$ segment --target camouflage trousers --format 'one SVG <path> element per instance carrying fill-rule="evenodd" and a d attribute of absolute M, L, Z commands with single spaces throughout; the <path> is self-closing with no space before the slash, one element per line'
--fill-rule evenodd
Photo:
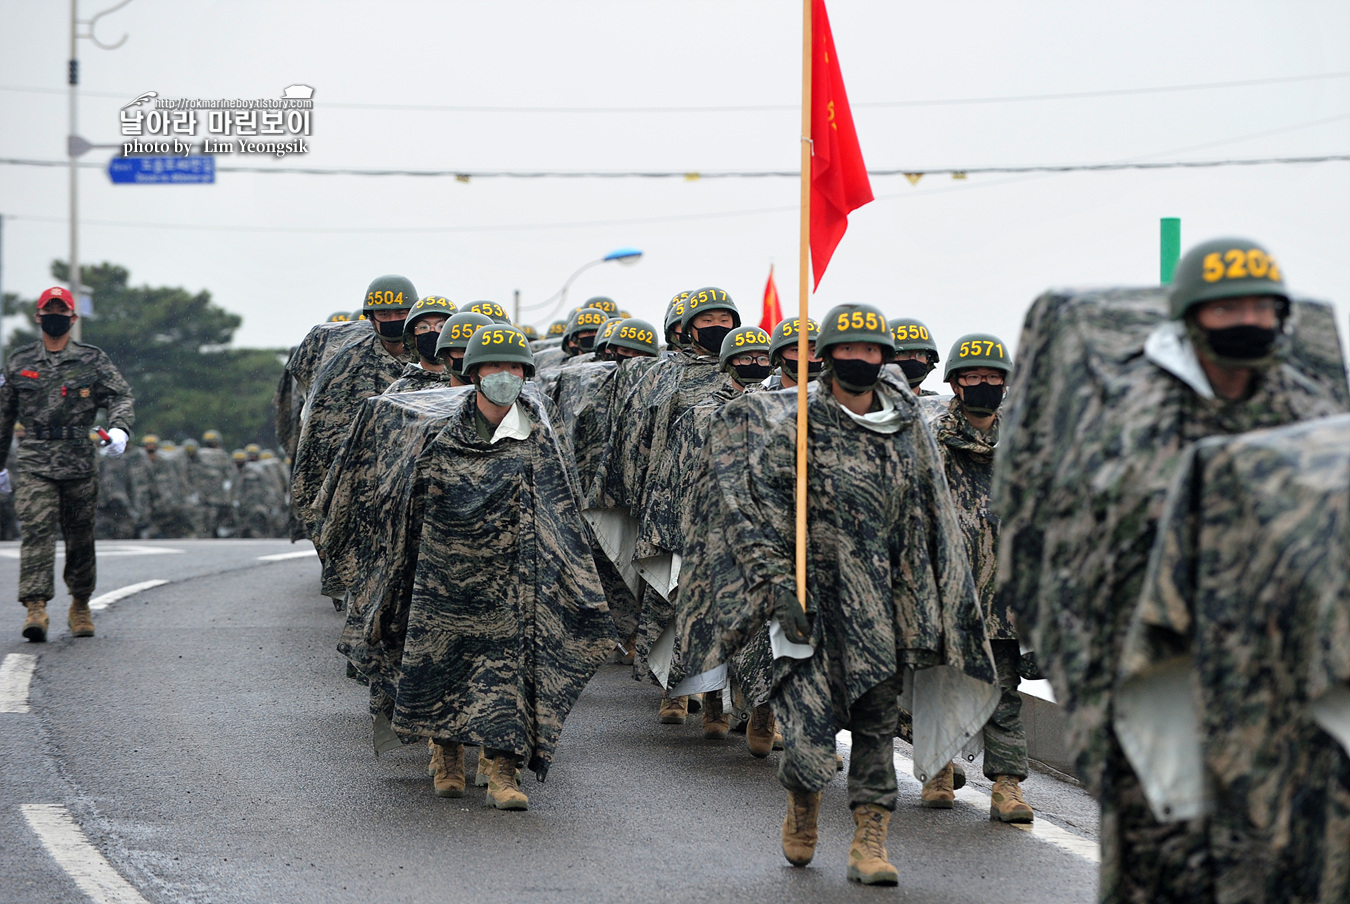
<path fill-rule="evenodd" d="M 1101 868 L 1098 897 L 1100 904 L 1202 904 L 1215 900 L 1205 819 L 1162 824 L 1154 819 L 1137 776 L 1112 733 L 1110 737 L 1103 782 L 1101 829 Z"/>
<path fill-rule="evenodd" d="M 999 775 L 1009 775 L 1023 781 L 1028 775 L 1026 732 L 1021 717 L 1022 700 L 1018 690 L 1020 682 L 1018 667 L 1021 655 L 1018 640 L 991 640 L 1001 695 L 998 705 L 983 729 L 984 760 L 983 771 L 986 777 L 993 780 Z"/>
<path fill-rule="evenodd" d="M 110 504 L 99 505 L 97 510 L 95 532 L 97 539 L 116 539 L 121 540 L 137 538 L 137 527 L 134 519 L 124 505 L 116 501 Z"/>
<path fill-rule="evenodd" d="M 796 668 L 780 681 L 770 702 L 784 738 L 784 751 L 778 775 L 781 784 L 790 790 L 815 792 L 823 789 L 836 774 L 834 712 L 828 694 L 821 694 L 812 667 Z M 896 805 L 897 781 L 893 758 L 902 678 L 897 674 L 870 689 L 852 704 L 848 716 L 848 728 L 853 736 L 848 779 L 848 797 L 850 809 L 866 804 L 874 804 L 893 811 Z"/>
<path fill-rule="evenodd" d="M 55 546 L 59 531 L 66 544 L 65 583 L 73 598 L 88 599 L 94 590 L 96 579 L 94 532 L 99 480 L 95 474 L 85 478 L 55 480 L 19 472 L 14 475 L 16 509 L 23 524 L 20 557 L 19 601 L 23 602 L 36 600 L 49 601 L 54 597 Z"/>
<path fill-rule="evenodd" d="M 208 504 L 200 504 L 190 508 L 188 513 L 192 526 L 192 535 L 197 538 L 216 538 L 216 533 L 218 510 L 217 506 Z"/>

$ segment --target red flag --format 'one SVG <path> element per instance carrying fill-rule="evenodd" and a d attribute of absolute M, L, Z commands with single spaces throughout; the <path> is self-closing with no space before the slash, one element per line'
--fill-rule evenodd
<path fill-rule="evenodd" d="M 771 264 L 770 271 L 764 292 L 762 311 L 763 311 L 759 326 L 766 332 L 772 333 L 774 328 L 783 318 L 777 290 L 773 277 L 773 265 Z"/>
<path fill-rule="evenodd" d="M 854 126 L 823 0 L 813 0 L 811 116 L 812 161 L 811 166 L 810 246 L 815 288 L 819 283 L 834 251 L 846 230 L 848 213 L 874 199 Z"/>

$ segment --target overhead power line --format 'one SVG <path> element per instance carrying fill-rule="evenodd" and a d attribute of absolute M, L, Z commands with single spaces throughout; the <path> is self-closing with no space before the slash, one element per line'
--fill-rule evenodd
<path fill-rule="evenodd" d="M 497 178 L 528 179 L 658 179 L 676 178 L 688 180 L 746 178 L 799 178 L 798 170 L 652 171 L 499 171 L 382 169 L 217 165 L 215 172 L 335 176 L 339 175 L 373 177 L 405 176 L 412 177 L 452 177 L 462 180 Z M 870 177 L 892 176 L 951 175 L 958 177 L 980 174 L 1094 172 L 1108 171 L 1206 168 L 1242 166 L 1309 164 L 1350 160 L 1350 154 L 1185 161 L 1131 162 L 1115 162 L 1088 164 L 1053 164 L 1013 166 L 892 168 L 867 170 Z M 69 161 L 13 158 L 0 158 L 0 165 L 48 167 L 68 167 Z M 106 169 L 105 164 L 82 162 L 77 166 L 90 169 Z"/>
<path fill-rule="evenodd" d="M 875 101 L 860 100 L 851 104 L 855 108 L 911 108 L 1057 101 L 1255 87 L 1271 85 L 1350 78 L 1350 71 L 1200 83 L 1021 95 L 1004 95 L 960 98 Z M 316 97 L 316 108 L 395 111 L 506 114 L 667 114 L 769 112 L 798 111 L 798 104 L 683 105 L 667 106 L 530 106 L 443 104 L 398 104 L 394 103 L 330 102 Z M 0 86 L 0 91 L 65 95 L 69 89 L 28 86 Z M 127 100 L 140 92 L 83 91 L 81 95 Z"/>

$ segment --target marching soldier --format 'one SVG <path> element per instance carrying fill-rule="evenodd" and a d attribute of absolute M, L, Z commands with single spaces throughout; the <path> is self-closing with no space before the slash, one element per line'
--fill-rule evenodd
<path fill-rule="evenodd" d="M 49 624 L 46 606 L 54 594 L 55 543 L 59 533 L 66 541 L 65 583 L 72 597 L 68 620 L 73 637 L 93 637 L 94 627 L 88 604 L 96 583 L 94 532 L 98 486 L 94 446 L 88 439 L 98 409 L 107 409 L 109 441 L 105 453 L 116 457 L 124 452 L 134 417 L 132 391 L 106 354 L 96 347 L 73 341 L 68 332 L 78 316 L 71 295 L 61 287 L 50 288 L 39 297 L 35 319 L 41 330 L 39 341 L 16 349 L 5 361 L 4 382 L 0 387 L 0 453 L 8 457 L 16 419 L 22 418 L 28 432 L 13 459 L 15 502 L 23 527 L 20 554 L 19 601 L 28 609 L 22 635 L 33 643 L 46 641 Z"/>
<path fill-rule="evenodd" d="M 404 349 L 415 350 L 418 360 L 407 365 L 399 379 L 390 385 L 384 392 L 412 391 L 444 385 L 446 364 L 436 355 L 441 332 L 445 323 L 456 311 L 455 305 L 443 296 L 428 296 L 421 299 L 409 310 L 404 329 Z"/>

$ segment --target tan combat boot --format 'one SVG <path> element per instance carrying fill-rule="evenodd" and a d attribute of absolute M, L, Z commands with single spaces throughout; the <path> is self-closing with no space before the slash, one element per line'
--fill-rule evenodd
<path fill-rule="evenodd" d="M 725 739 L 730 732 L 730 715 L 724 708 L 721 691 L 715 691 L 709 694 L 705 695 L 702 716 L 703 734 L 706 739 Z"/>
<path fill-rule="evenodd" d="M 887 810 L 877 805 L 865 804 L 854 809 L 853 814 L 856 830 L 849 852 L 848 879 L 866 885 L 898 885 L 898 872 L 889 862 L 885 844 L 889 822 L 892 814 Z"/>
<path fill-rule="evenodd" d="M 476 772 L 474 781 L 475 787 L 488 787 L 490 780 L 492 762 L 486 755 L 483 748 L 480 747 L 480 751 L 476 768 Z"/>
<path fill-rule="evenodd" d="M 990 818 L 1000 820 L 1006 823 L 1031 823 L 1034 818 L 1033 809 L 1023 801 L 1019 780 L 1011 775 L 997 775 L 991 794 Z"/>
<path fill-rule="evenodd" d="M 89 606 L 88 599 L 73 599 L 68 614 L 68 623 L 73 637 L 94 637 L 95 631 Z"/>
<path fill-rule="evenodd" d="M 921 793 L 921 806 L 928 808 L 949 809 L 953 808 L 955 795 L 953 785 L 954 769 L 952 764 L 948 763 L 941 771 L 924 783 Z"/>
<path fill-rule="evenodd" d="M 788 809 L 782 827 L 782 849 L 786 858 L 793 866 L 802 867 L 810 863 L 813 858 L 818 838 L 817 824 L 822 792 L 790 791 Z"/>
<path fill-rule="evenodd" d="M 671 697 L 663 693 L 659 706 L 658 717 L 660 724 L 684 724 L 687 718 L 688 710 L 688 697 L 684 696 L 676 697 Z"/>
<path fill-rule="evenodd" d="M 750 720 L 746 728 L 746 742 L 750 753 L 757 758 L 763 758 L 768 756 L 773 747 L 775 733 L 775 719 L 768 703 L 756 707 L 752 710 Z"/>
<path fill-rule="evenodd" d="M 442 754 L 441 750 L 432 738 L 428 738 L 428 746 L 430 754 L 430 761 L 427 768 L 427 775 L 434 776 L 440 767 L 440 763 L 442 759 Z"/>
<path fill-rule="evenodd" d="M 22 636 L 32 642 L 45 642 L 49 625 L 49 617 L 46 611 L 46 600 L 35 600 L 23 603 L 27 608 L 27 614 Z"/>
<path fill-rule="evenodd" d="M 459 798 L 463 796 L 465 788 L 464 752 L 463 745 L 458 743 L 436 743 L 439 760 L 433 779 L 433 785 L 436 796 L 444 798 Z M 433 754 L 433 763 L 437 757 Z"/>
<path fill-rule="evenodd" d="M 513 760 L 505 757 L 494 757 L 492 761 L 487 795 L 493 807 L 500 810 L 528 810 L 528 797 L 519 789 L 518 768 Z"/>

